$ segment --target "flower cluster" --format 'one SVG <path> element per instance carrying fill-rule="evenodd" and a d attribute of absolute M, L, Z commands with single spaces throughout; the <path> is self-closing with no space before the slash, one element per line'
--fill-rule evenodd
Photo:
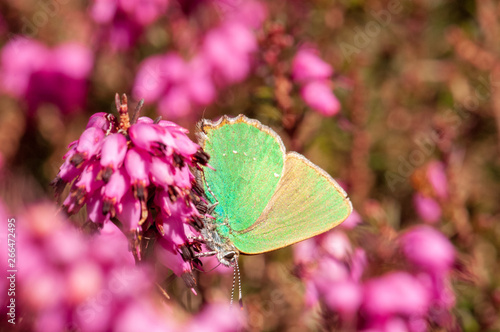
<path fill-rule="evenodd" d="M 295 245 L 295 261 L 298 267 L 298 275 L 306 281 L 306 305 L 312 306 L 320 302 L 325 304 L 325 309 L 338 315 L 338 320 L 333 328 L 341 330 L 376 331 L 403 331 L 420 332 L 427 331 L 430 325 L 434 325 L 449 328 L 454 321 L 449 311 L 454 306 L 454 295 L 449 284 L 449 273 L 453 266 L 455 254 L 453 247 L 445 236 L 428 226 L 419 226 L 408 231 L 400 237 L 396 246 L 406 264 L 392 270 L 383 272 L 379 275 L 370 275 L 369 269 L 373 269 L 373 264 L 369 263 L 366 252 L 360 248 L 353 248 L 346 234 L 339 229 Z"/>
<path fill-rule="evenodd" d="M 128 243 L 126 237 L 111 224 L 106 224 L 100 233 L 92 236 L 83 234 L 72 226 L 55 208 L 52 204 L 46 203 L 29 206 L 18 219 L 16 231 L 19 235 L 17 260 L 21 263 L 16 284 L 16 293 L 17 315 L 23 315 L 24 319 L 17 321 L 21 330 L 62 332 L 71 330 L 82 331 L 192 331 L 206 328 L 207 320 L 212 331 L 238 331 L 241 327 L 243 318 L 239 310 L 233 310 L 226 304 L 213 303 L 207 306 L 198 314 L 183 322 L 177 317 L 183 313 L 172 304 L 160 302 L 154 290 L 154 280 L 148 264 L 142 264 L 137 266 L 128 251 Z M 6 319 L 0 323 L 0 328 L 6 328 Z M 3 243 L 6 234 L 1 234 Z"/>
<path fill-rule="evenodd" d="M 292 77 L 301 87 L 300 93 L 305 103 L 315 110 L 326 116 L 332 116 L 338 113 L 340 109 L 340 103 L 332 91 L 331 86 L 331 78 L 333 70 L 331 66 L 318 57 L 316 49 L 309 47 L 303 47 L 298 51 L 293 60 L 292 65 Z"/>
<path fill-rule="evenodd" d="M 117 108 L 120 116 L 118 120 L 112 114 L 96 113 L 90 119 L 85 130 L 77 141 L 71 143 L 63 164 L 53 184 L 59 195 L 67 184 L 72 183 L 70 191 L 63 204 L 65 211 L 69 214 L 74 214 L 86 203 L 88 217 L 91 223 L 100 227 L 112 222 L 119 226 L 121 230 L 135 241 L 131 244 L 137 260 L 144 258 L 140 250 L 148 246 L 143 234 L 148 233 L 150 238 L 157 235 L 161 260 L 178 275 L 182 275 L 190 288 L 195 284 L 191 272 L 193 253 L 190 249 L 194 239 L 198 234 L 194 232 L 203 225 L 203 191 L 198 187 L 190 168 L 199 168 L 207 164 L 208 156 L 201 148 L 187 137 L 185 129 L 169 121 L 161 120 L 155 121 L 146 117 L 142 117 L 129 119 L 126 96 L 120 101 L 117 94 Z"/>
<path fill-rule="evenodd" d="M 90 50 L 78 43 L 68 43 L 62 44 L 52 49 L 37 41 L 26 38 L 21 37 L 10 40 L 2 49 L 1 54 L 0 77 L 0 90 L 15 97 L 26 101 L 29 113 L 35 112 L 42 103 L 51 103 L 57 106 L 64 113 L 70 113 L 84 107 L 87 94 L 88 78 L 93 68 L 93 56 Z"/>
<path fill-rule="evenodd" d="M 220 23 L 205 34 L 200 45 L 189 60 L 185 60 L 177 53 L 173 51 L 163 55 L 155 55 L 148 58 L 143 61 L 136 76 L 133 92 L 135 97 L 144 98 L 149 102 L 157 102 L 159 113 L 173 117 L 181 117 L 186 115 L 194 108 L 207 105 L 215 100 L 217 88 L 221 88 L 241 81 L 249 75 L 251 66 L 251 54 L 257 50 L 257 42 L 253 30 L 261 25 L 265 15 L 264 8 L 258 2 L 247 1 L 234 5 L 229 15 L 223 15 Z"/>

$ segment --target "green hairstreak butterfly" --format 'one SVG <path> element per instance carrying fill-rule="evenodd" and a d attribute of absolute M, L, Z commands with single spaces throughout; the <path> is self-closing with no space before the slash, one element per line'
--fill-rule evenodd
<path fill-rule="evenodd" d="M 284 247 L 309 238 L 327 231 L 343 222 L 352 211 L 352 205 L 344 190 L 327 173 L 300 154 L 293 152 L 286 152 L 281 138 L 270 128 L 255 120 L 240 115 L 234 118 L 223 117 L 217 122 L 202 120 L 198 125 L 198 136 L 200 145 L 210 156 L 210 164 L 214 169 L 205 168 L 201 176 L 204 180 L 204 187 L 207 198 L 212 207 L 215 220 L 205 219 L 205 227 L 201 232 L 207 246 L 211 251 L 198 256 L 215 255 L 224 266 L 236 266 L 239 254 L 259 254 Z"/>

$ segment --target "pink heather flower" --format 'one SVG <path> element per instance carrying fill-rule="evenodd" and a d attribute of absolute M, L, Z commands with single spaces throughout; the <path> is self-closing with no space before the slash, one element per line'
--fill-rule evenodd
<path fill-rule="evenodd" d="M 141 63 L 138 71 L 133 89 L 134 95 L 144 98 L 150 102 L 156 101 L 162 97 L 172 85 L 182 81 L 187 76 L 187 64 L 179 55 L 173 52 L 171 52 L 164 55 L 155 55 L 148 58 Z"/>
<path fill-rule="evenodd" d="M 368 262 L 367 260 L 366 253 L 362 248 L 356 248 L 353 253 L 351 260 L 350 269 L 350 277 L 354 280 L 359 282 L 361 279 Z"/>
<path fill-rule="evenodd" d="M 348 319 L 352 317 L 358 310 L 362 300 L 363 295 L 362 290 L 362 286 L 356 282 L 348 279 L 331 283 L 327 293 L 325 293 L 325 301 L 330 309 L 343 315 Z"/>
<path fill-rule="evenodd" d="M 216 89 L 240 82 L 249 75 L 252 61 L 252 55 L 257 49 L 257 40 L 253 30 L 261 25 L 266 14 L 264 8 L 260 3 L 252 1 L 241 2 L 228 4 L 220 2 L 222 9 L 221 22 L 206 33 L 201 44 L 189 61 L 182 59 L 176 52 L 170 52 L 164 55 L 155 55 L 143 61 L 140 67 L 134 83 L 133 93 L 136 98 L 146 98 L 150 103 L 154 102 L 158 104 L 160 113 L 175 118 L 187 117 L 196 109 L 209 104 L 215 100 L 217 93 Z M 203 6 L 201 3 L 193 2 L 188 3 L 182 2 L 181 6 L 189 13 L 193 7 Z M 207 6 L 212 2 L 208 1 L 202 4 Z"/>
<path fill-rule="evenodd" d="M 141 201 L 137 198 L 135 196 L 132 190 L 129 189 L 122 198 L 119 206 L 117 210 L 117 219 L 121 221 L 123 225 L 123 230 L 127 232 L 131 232 L 137 229 L 137 221 L 142 219 L 142 208 Z"/>
<path fill-rule="evenodd" d="M 352 212 L 343 223 L 340 224 L 339 227 L 349 230 L 353 229 L 363 221 L 359 213 L 355 210 L 352 211 Z"/>
<path fill-rule="evenodd" d="M 156 256 L 159 262 L 174 272 L 174 274 L 182 278 L 188 287 L 193 288 L 196 283 L 194 278 L 191 273 L 192 268 L 190 262 L 184 259 L 180 253 L 180 252 L 171 250 L 171 243 L 164 241 L 160 241 L 160 245 L 156 246 Z"/>
<path fill-rule="evenodd" d="M 136 123 L 130 124 L 127 111 L 126 98 L 119 103 L 120 122 L 108 115 L 100 113 L 91 117 L 86 129 L 77 141 L 73 142 L 59 173 L 53 183 L 56 187 L 56 193 L 61 194 L 66 184 L 72 183 L 70 193 L 64 201 L 63 206 L 68 214 L 75 213 L 86 204 L 89 222 L 96 224 L 98 228 L 107 227 L 112 221 L 132 240 L 143 232 L 157 230 L 156 235 L 149 234 L 148 239 L 157 235 L 161 238 L 157 247 L 169 249 L 163 255 L 161 261 L 184 279 L 191 288 L 194 284 L 194 279 L 191 273 L 192 265 L 200 263 L 195 257 L 195 251 L 200 251 L 200 244 L 192 240 L 200 235 L 196 232 L 202 225 L 203 216 L 196 207 L 205 203 L 202 191 L 198 188 L 194 190 L 195 177 L 190 170 L 207 164 L 208 157 L 199 146 L 188 138 L 185 129 L 171 122 L 162 120 L 155 122 L 151 119 L 140 117 Z M 141 258 L 140 245 L 132 241 L 133 250 L 137 258 Z"/>
<path fill-rule="evenodd" d="M 35 112 L 42 103 L 51 103 L 55 105 L 64 113 L 70 113 L 82 108 L 85 104 L 87 89 L 87 80 L 93 67 L 93 59 L 91 51 L 83 45 L 72 43 L 61 44 L 52 50 L 37 41 L 25 38 L 17 38 L 8 42 L 1 51 L 0 82 L 0 89 L 16 97 L 25 99 L 30 113 Z"/>
<path fill-rule="evenodd" d="M 118 1 L 120 8 L 136 21 L 142 25 L 148 25 L 152 23 L 166 11 L 169 1 L 170 0 L 143 0 L 139 1 L 135 0 L 122 0 Z"/>
<path fill-rule="evenodd" d="M 427 167 L 427 176 L 430 183 L 434 191 L 438 198 L 445 199 L 448 197 L 448 183 L 445 171 L 444 163 L 436 161 L 431 161 Z"/>
<path fill-rule="evenodd" d="M 313 261 L 317 256 L 317 242 L 315 238 L 311 238 L 306 240 L 305 240 L 298 243 L 293 246 L 294 254 L 294 261 L 296 265 L 304 264 L 306 265 Z"/>
<path fill-rule="evenodd" d="M 346 285 L 353 286 L 358 282 L 364 266 L 364 256 L 359 253 L 357 249 L 353 252 L 352 247 L 346 235 L 340 231 L 331 231 L 321 235 L 301 242 L 293 246 L 294 250 L 294 259 L 297 266 L 299 276 L 305 280 L 306 286 L 306 305 L 310 307 L 316 304 L 320 299 L 324 299 L 327 304 L 331 305 L 331 309 L 350 315 L 359 306 L 360 300 L 360 288 L 353 287 L 346 289 L 345 307 L 339 308 L 340 302 L 336 302 L 338 288 L 335 286 Z"/>
<path fill-rule="evenodd" d="M 301 96 L 305 102 L 309 106 L 320 113 L 325 116 L 333 116 L 337 114 L 340 110 L 340 103 L 333 93 L 329 85 L 329 82 L 327 81 L 318 80 L 307 83 L 302 87 L 300 92 Z"/>
<path fill-rule="evenodd" d="M 413 203 L 417 213 L 421 219 L 428 223 L 435 223 L 441 219 L 441 215 L 442 213 L 441 208 L 438 202 L 431 198 L 425 196 L 420 193 L 416 193 L 413 197 Z"/>
<path fill-rule="evenodd" d="M 402 315 L 407 317 L 420 316 L 425 315 L 429 307 L 429 292 L 415 277 L 405 272 L 392 272 L 383 276 L 367 281 L 364 287 L 363 309 L 371 316 L 380 317 L 386 317 L 396 315 Z"/>
<path fill-rule="evenodd" d="M 323 237 L 322 242 L 322 246 L 325 251 L 333 257 L 340 260 L 345 259 L 352 253 L 352 247 L 348 237 L 345 233 L 340 231 L 333 230 L 326 233 L 322 234 Z"/>
<path fill-rule="evenodd" d="M 24 248 L 17 252 L 19 261 L 24 262 L 17 275 L 16 302 L 22 303 L 23 313 L 31 319 L 19 321 L 23 330 L 42 331 L 65 331 L 69 329 L 84 331 L 110 331 L 122 326 L 125 318 L 122 313 L 141 307 L 142 316 L 141 323 L 143 327 L 156 326 L 156 330 L 165 330 L 168 326 L 166 317 L 167 311 L 162 313 L 152 307 L 150 295 L 154 285 L 148 268 L 144 263 L 141 268 L 136 266 L 128 250 L 128 242 L 123 234 L 111 231 L 105 226 L 101 234 L 90 238 L 74 228 L 50 204 L 42 204 L 29 207 L 19 218 L 19 222 L 16 226 L 19 237 L 18 248 Z"/>
<path fill-rule="evenodd" d="M 140 195 L 143 196 L 148 193 L 144 192 L 146 188 L 149 184 L 149 170 L 151 162 L 151 156 L 145 151 L 141 149 L 131 148 L 126 152 L 124 167 L 130 177 L 131 183 L 137 191 L 141 191 Z"/>
<path fill-rule="evenodd" d="M 243 327 L 244 318 L 241 310 L 223 303 L 215 303 L 208 306 L 186 325 L 185 330 L 188 331 L 221 332 L 233 332 L 240 331 Z"/>
<path fill-rule="evenodd" d="M 103 112 L 99 112 L 94 114 L 89 118 L 89 120 L 86 129 L 93 127 L 98 128 L 106 132 L 111 129 L 110 133 L 116 132 L 116 129 L 114 125 L 114 121 L 116 121 L 115 117 L 111 114 Z M 74 141 L 72 144 L 75 143 L 75 144 L 79 141 Z M 71 143 L 70 145 L 69 149 L 71 146 Z"/>
<path fill-rule="evenodd" d="M 341 106 L 339 101 L 333 93 L 330 87 L 330 79 L 333 73 L 333 69 L 330 65 L 319 58 L 315 49 L 310 47 L 300 49 L 297 53 L 292 62 L 292 78 L 301 85 L 300 94 L 305 103 L 313 109 L 325 116 L 335 116 L 339 111 Z"/>
<path fill-rule="evenodd" d="M 257 44 L 256 39 L 252 32 L 245 26 L 235 22 L 224 25 L 211 31 L 206 35 L 203 46 L 203 51 L 207 60 L 213 67 L 213 71 L 219 74 L 225 82 L 230 83 L 239 82 L 248 75 L 250 68 L 250 53 L 256 50 Z"/>
<path fill-rule="evenodd" d="M 454 248 L 447 238 L 440 232 L 428 226 L 419 226 L 404 234 L 401 238 L 401 245 L 403 252 L 410 263 L 417 268 L 432 274 L 436 274 L 447 273 L 453 267 L 455 256 L 455 252 Z"/>
<path fill-rule="evenodd" d="M 332 66 L 323 61 L 317 54 L 318 53 L 316 50 L 309 48 L 301 48 L 297 53 L 294 58 L 292 62 L 292 75 L 293 79 L 299 82 L 306 82 L 314 80 L 319 80 L 328 79 L 332 76 L 333 72 Z"/>
<path fill-rule="evenodd" d="M 81 164 L 81 163 L 90 159 L 96 155 L 101 149 L 102 141 L 105 136 L 105 132 L 99 128 L 91 127 L 85 130 L 82 134 L 75 148 L 75 154 L 71 157 L 70 162 L 74 164 L 78 168 Z"/>
<path fill-rule="evenodd" d="M 145 98 L 150 102 L 158 102 L 160 112 L 172 118 L 184 116 L 190 112 L 193 107 L 197 106 L 206 105 L 213 101 L 215 97 L 215 88 L 211 76 L 211 68 L 205 59 L 195 58 L 189 62 L 185 62 L 182 58 L 175 53 L 171 52 L 163 56 L 153 56 L 145 60 L 141 65 L 137 75 L 133 90 L 136 97 Z"/>
<path fill-rule="evenodd" d="M 127 332 L 147 331 L 149 332 L 182 331 L 182 327 L 173 319 L 164 313 L 170 311 L 165 305 L 143 301 L 141 302 L 137 301 L 132 303 L 122 312 L 117 313 L 116 323 L 114 326 L 114 331 Z M 158 310 L 157 306 L 165 310 Z"/>
<path fill-rule="evenodd" d="M 159 112 L 167 116 L 178 119 L 188 117 L 192 110 L 192 106 L 191 101 L 187 92 L 183 88 L 179 88 L 174 86 L 169 91 L 160 101 L 158 105 Z"/>
<path fill-rule="evenodd" d="M 107 39 L 111 47 L 116 50 L 124 50 L 130 48 L 135 44 L 145 28 L 156 21 L 160 16 L 165 14 L 168 6 L 169 0 L 94 0 L 91 5 L 90 10 L 91 17 L 98 23 L 102 25 L 102 32 Z"/>
<path fill-rule="evenodd" d="M 0 80 L 2 90 L 16 97 L 20 97 L 25 96 L 29 86 L 32 73 L 42 70 L 45 66 L 46 61 L 49 56 L 49 51 L 46 46 L 39 42 L 34 40 L 23 38 L 15 38 L 3 46 L 1 53 L 1 73 Z"/>
<path fill-rule="evenodd" d="M 104 172 L 107 173 L 113 172 L 122 166 L 124 159 L 127 153 L 127 140 L 124 135 L 119 133 L 115 133 L 106 137 L 103 141 L 101 152 L 101 156 L 100 165 L 104 168 Z"/>
<path fill-rule="evenodd" d="M 191 60 L 188 65 L 189 79 L 185 81 L 185 85 L 184 88 L 191 99 L 198 105 L 206 105 L 210 103 L 215 99 L 216 91 L 211 75 L 211 71 L 212 69 L 210 65 L 203 56 L 200 56 Z"/>

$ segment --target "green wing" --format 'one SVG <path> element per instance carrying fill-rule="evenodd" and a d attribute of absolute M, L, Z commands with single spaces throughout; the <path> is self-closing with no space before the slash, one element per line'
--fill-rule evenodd
<path fill-rule="evenodd" d="M 207 196 L 212 203 L 219 202 L 215 210 L 221 235 L 228 237 L 231 227 L 231 232 L 244 230 L 251 226 L 261 214 L 275 192 L 283 171 L 285 150 L 284 146 L 280 138 L 269 128 L 261 125 L 258 121 L 249 119 L 241 115 L 232 119 L 225 116 L 215 123 L 204 119 L 199 125 L 199 134 L 200 144 L 211 157 L 209 163 L 216 171 L 205 168 L 204 173 L 205 181 L 207 186 L 206 191 Z"/>
<path fill-rule="evenodd" d="M 343 222 L 352 213 L 352 205 L 343 189 L 324 171 L 299 154 L 293 152 L 286 154 L 284 175 L 280 180 L 276 191 L 262 213 L 253 225 L 245 230 L 231 233 L 229 237 L 233 243 L 242 253 L 255 254 L 278 249 L 309 238 L 327 231 Z"/>
<path fill-rule="evenodd" d="M 251 120 L 241 115 L 233 119 L 224 117 L 215 124 L 204 119 L 200 125 L 200 144 L 211 157 L 210 163 L 216 170 L 204 170 L 207 196 L 212 203 L 219 202 L 215 210 L 219 233 L 230 240 L 242 253 L 256 254 L 281 248 L 325 232 L 343 222 L 352 211 L 352 206 L 344 190 L 324 171 L 301 155 L 293 152 L 286 154 L 282 141 L 276 133 L 256 120 Z"/>

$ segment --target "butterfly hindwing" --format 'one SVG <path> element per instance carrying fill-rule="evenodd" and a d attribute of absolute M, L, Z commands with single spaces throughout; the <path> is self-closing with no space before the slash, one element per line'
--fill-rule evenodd
<path fill-rule="evenodd" d="M 242 253 L 255 254 L 273 250 L 284 247 L 322 233 L 338 225 L 348 217 L 352 210 L 352 206 L 343 189 L 324 171 L 298 153 L 291 152 L 286 155 L 284 173 L 275 192 L 262 213 L 256 220 L 254 224 L 245 230 L 230 234 L 230 238 L 233 243 Z"/>

